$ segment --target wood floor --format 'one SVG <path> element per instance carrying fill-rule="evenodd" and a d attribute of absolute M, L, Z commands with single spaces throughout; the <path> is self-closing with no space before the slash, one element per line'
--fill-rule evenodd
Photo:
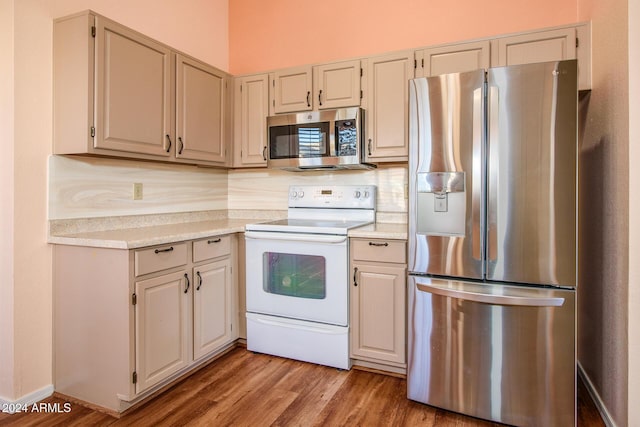
<path fill-rule="evenodd" d="M 128 412 L 119 419 L 86 408 L 77 404 L 71 404 L 71 411 L 67 413 L 40 413 L 0 414 L 0 425 L 13 426 L 256 426 L 452 426 L 494 426 L 498 425 L 423 405 L 406 399 L 406 381 L 399 378 L 356 370 L 346 371 L 249 352 L 243 348 L 237 348 L 145 404 Z M 578 426 L 605 426 L 584 387 L 580 382 L 578 404 Z M 51 397 L 45 402 L 58 403 L 62 409 L 65 401 Z"/>

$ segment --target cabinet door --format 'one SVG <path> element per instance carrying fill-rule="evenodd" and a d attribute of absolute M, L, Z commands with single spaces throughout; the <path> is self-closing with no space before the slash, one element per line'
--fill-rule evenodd
<path fill-rule="evenodd" d="M 576 28 L 566 28 L 568 29 L 553 30 L 500 38 L 491 42 L 496 49 L 492 49 L 492 66 L 503 66 L 552 61 L 576 58 Z"/>
<path fill-rule="evenodd" d="M 351 356 L 406 364 L 405 353 L 405 267 L 353 263 L 353 282 L 351 286 Z"/>
<path fill-rule="evenodd" d="M 369 58 L 367 70 L 367 96 L 368 100 L 367 117 L 367 160 L 376 162 L 393 161 L 406 161 L 408 154 L 408 80 L 414 77 L 414 56 L 412 51 L 406 51 L 392 54 Z"/>
<path fill-rule="evenodd" d="M 176 55 L 176 73 L 177 77 L 176 86 L 176 158 L 181 159 L 199 160 L 205 162 L 224 163 L 226 159 L 226 149 L 224 136 L 225 106 L 225 73 L 207 65 L 181 55 Z"/>
<path fill-rule="evenodd" d="M 425 49 L 416 52 L 416 58 L 418 66 L 416 76 L 421 76 L 428 77 L 442 74 L 463 72 L 489 68 L 490 64 L 490 41 L 483 41 L 481 42 L 456 44 Z"/>
<path fill-rule="evenodd" d="M 274 72 L 272 81 L 273 91 L 273 100 L 272 104 L 274 113 L 281 113 L 311 110 L 313 108 L 312 91 L 312 70 L 311 66 L 304 66 Z"/>
<path fill-rule="evenodd" d="M 359 60 L 319 65 L 314 68 L 315 93 L 316 93 L 317 108 L 322 109 L 348 107 L 360 105 L 361 90 L 360 84 L 361 78 L 361 68 Z"/>
<path fill-rule="evenodd" d="M 238 78 L 235 82 L 235 139 L 236 151 L 240 160 L 233 163 L 237 167 L 246 166 L 257 166 L 266 167 L 267 131 L 266 119 L 269 114 L 269 105 L 268 74 Z M 239 154 L 236 148 L 240 149 Z"/>
<path fill-rule="evenodd" d="M 231 265 L 230 257 L 225 259 L 194 268 L 194 359 L 200 358 L 231 341 L 232 292 Z"/>
<path fill-rule="evenodd" d="M 136 370 L 137 376 L 136 393 L 140 393 L 185 367 L 191 362 L 190 343 L 191 330 L 190 323 L 191 314 L 189 309 L 191 296 L 189 276 L 182 271 L 150 279 L 135 282 L 136 303 L 135 308 Z"/>
<path fill-rule="evenodd" d="M 102 17 L 96 17 L 96 62 L 97 86 L 94 148 L 99 148 L 166 157 L 170 156 L 169 140 L 171 133 L 171 84 L 173 77 L 171 66 L 171 53 L 169 48 Z"/>

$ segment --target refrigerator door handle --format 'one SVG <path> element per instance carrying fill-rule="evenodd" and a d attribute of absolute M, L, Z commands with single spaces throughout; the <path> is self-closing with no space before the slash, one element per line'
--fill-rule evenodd
<path fill-rule="evenodd" d="M 488 261 L 497 261 L 498 255 L 498 244 L 497 229 L 499 210 L 498 202 L 499 198 L 498 192 L 499 166 L 498 156 L 499 148 L 499 87 L 488 85 L 488 133 L 487 174 L 489 181 L 488 188 L 493 190 L 488 192 L 487 244 L 487 255 Z"/>
<path fill-rule="evenodd" d="M 473 164 L 471 180 L 471 189 L 472 193 L 471 198 L 472 250 L 472 255 L 474 259 L 479 260 L 483 259 L 482 247 L 483 231 L 484 231 L 482 215 L 483 206 L 481 201 L 482 197 L 483 177 L 482 154 L 483 109 L 483 88 L 474 89 L 473 98 L 472 135 Z"/>
<path fill-rule="evenodd" d="M 564 304 L 565 299 L 557 297 L 537 297 L 523 296 L 501 295 L 456 289 L 431 283 L 421 283 L 416 279 L 416 286 L 418 291 L 464 300 L 495 305 L 512 306 L 558 307 Z"/>

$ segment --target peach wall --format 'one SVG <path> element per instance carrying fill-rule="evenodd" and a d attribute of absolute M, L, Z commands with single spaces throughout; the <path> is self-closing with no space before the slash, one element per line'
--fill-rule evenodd
<path fill-rule="evenodd" d="M 14 400 L 13 367 L 14 363 L 13 298 L 13 249 L 14 235 L 13 231 L 14 155 L 13 143 L 14 131 L 14 90 L 13 86 L 14 70 L 13 0 L 0 0 L 0 68 L 0 126 L 2 137 L 3 154 L 0 158 L 0 211 L 0 265 L 0 400 Z"/>
<path fill-rule="evenodd" d="M 637 268 L 637 252 L 630 252 L 630 241 L 637 245 L 633 239 L 639 234 L 631 226 L 629 218 L 637 218 L 637 202 L 633 193 L 637 184 L 629 179 L 638 174 L 629 163 L 638 160 L 639 154 L 630 141 L 630 108 L 629 27 L 628 0 L 579 0 L 579 19 L 592 20 L 592 86 L 585 123 L 584 138 L 581 148 L 581 222 L 580 281 L 578 289 L 578 359 L 615 424 L 620 426 L 633 425 L 628 418 L 629 408 L 637 403 L 629 398 L 629 310 L 639 309 L 631 306 L 630 289 L 640 284 L 630 282 L 636 273 L 629 268 Z"/>
<path fill-rule="evenodd" d="M 229 29 L 230 73 L 243 74 L 304 64 L 330 61 L 422 46 L 432 45 L 577 22 L 577 0 L 486 0 L 425 1 L 411 0 L 324 0 L 317 2 L 297 0 L 231 0 L 229 4 Z"/>
<path fill-rule="evenodd" d="M 640 402 L 640 264 L 636 262 L 630 262 L 629 281 L 628 334 L 629 338 L 628 349 L 628 402 Z M 640 118 L 640 24 L 640 1 L 630 1 L 628 13 L 629 31 L 629 73 L 630 77 L 629 84 L 629 118 Z M 630 119 L 629 124 L 629 218 L 640 218 L 640 170 L 637 166 L 640 162 L 640 122 L 636 119 Z M 636 220 L 629 223 L 629 259 L 634 260 L 640 259 L 640 223 Z M 630 404 L 628 410 L 628 424 L 634 426 L 640 425 L 640 405 Z"/>
<path fill-rule="evenodd" d="M 167 44 L 224 69 L 228 68 L 227 17 L 227 0 L 184 0 L 179 2 L 88 0 L 0 0 L 2 8 L 0 34 L 2 89 L 9 85 L 7 92 L 1 91 L 3 150 L 0 163 L 2 213 L 0 220 L 2 261 L 0 277 L 0 400 L 17 400 L 38 398 L 52 388 L 52 260 L 51 249 L 47 242 L 47 161 L 52 149 L 52 23 L 54 18 L 90 8 Z"/>
<path fill-rule="evenodd" d="M 60 17 L 88 9 L 92 10 L 170 46 L 193 56 L 225 71 L 229 70 L 228 19 L 228 0 L 194 0 L 172 1 L 143 0 L 127 1 L 92 0 L 53 0 L 53 17 Z"/>

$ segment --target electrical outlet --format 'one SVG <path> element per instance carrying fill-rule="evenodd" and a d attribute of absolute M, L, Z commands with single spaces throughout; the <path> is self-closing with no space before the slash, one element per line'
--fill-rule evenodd
<path fill-rule="evenodd" d="M 143 198 L 143 184 L 141 183 L 134 183 L 133 186 L 133 200 L 142 200 Z"/>

